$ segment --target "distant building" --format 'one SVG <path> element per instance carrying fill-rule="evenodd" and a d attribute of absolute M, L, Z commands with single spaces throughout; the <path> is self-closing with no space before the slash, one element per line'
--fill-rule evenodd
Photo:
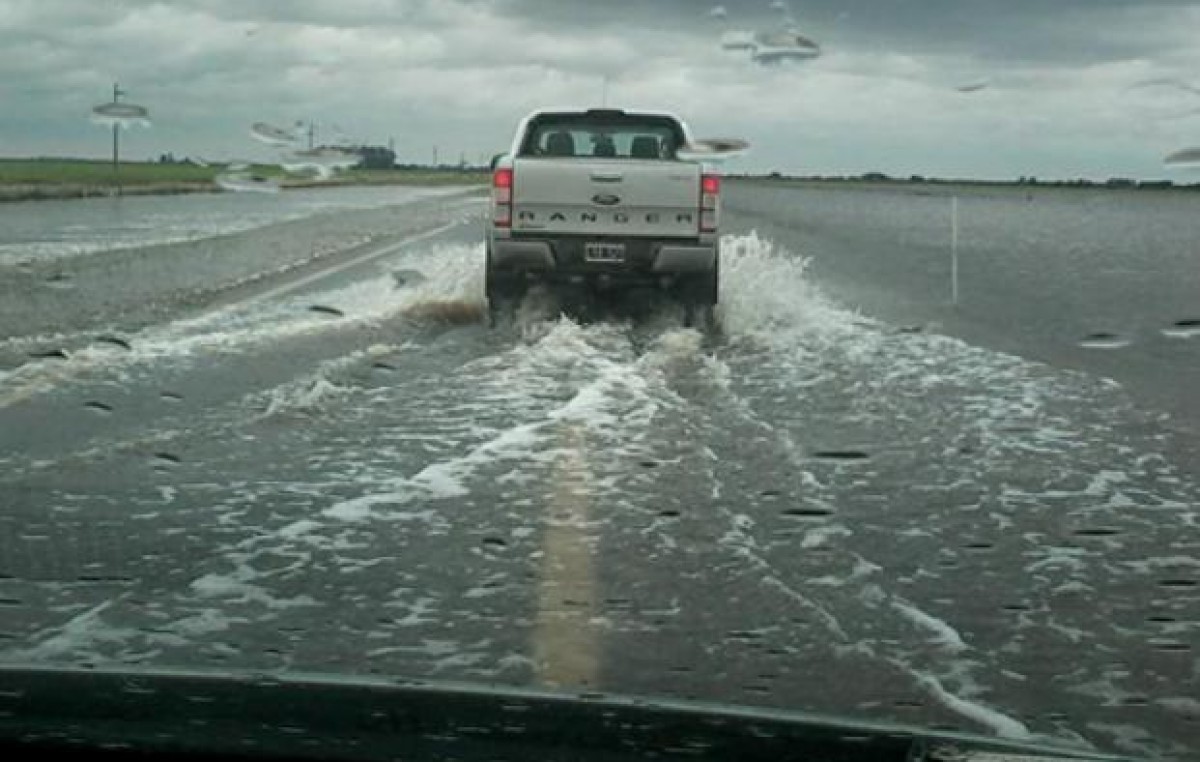
<path fill-rule="evenodd" d="M 357 167 L 364 169 L 391 169 L 395 167 L 396 153 L 390 148 L 378 146 L 364 146 L 356 149 L 356 153 L 362 158 Z"/>

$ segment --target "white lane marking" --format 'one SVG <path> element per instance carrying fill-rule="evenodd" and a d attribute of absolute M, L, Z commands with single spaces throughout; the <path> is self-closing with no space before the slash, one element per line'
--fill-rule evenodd
<path fill-rule="evenodd" d="M 599 637 L 591 621 L 595 611 L 596 579 L 593 554 L 594 539 L 587 528 L 592 477 L 587 461 L 587 444 L 583 433 L 577 425 L 569 424 L 560 433 L 565 452 L 556 467 L 543 540 L 536 626 L 533 636 L 535 671 L 540 684 L 562 688 L 594 686 L 599 672 Z"/>
<path fill-rule="evenodd" d="M 219 309 L 225 309 L 234 305 L 247 305 L 282 296 L 348 269 L 385 256 L 405 247 L 437 236 L 462 223 L 461 221 L 451 221 L 431 230 L 416 234 L 377 249 L 372 249 L 356 257 L 333 266 L 327 267 L 296 280 L 259 293 L 231 304 L 222 305 Z"/>

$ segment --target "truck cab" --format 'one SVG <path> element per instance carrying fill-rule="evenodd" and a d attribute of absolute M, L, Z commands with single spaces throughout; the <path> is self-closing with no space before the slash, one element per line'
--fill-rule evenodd
<path fill-rule="evenodd" d="M 610 291 L 651 285 L 685 304 L 688 323 L 711 312 L 718 299 L 720 178 L 697 162 L 681 160 L 677 153 L 692 142 L 685 123 L 670 114 L 593 109 L 584 111 L 539 111 L 520 122 L 509 153 L 494 161 L 490 218 L 487 231 L 486 294 L 492 319 L 519 302 L 531 283 L 582 285 L 594 291 Z"/>

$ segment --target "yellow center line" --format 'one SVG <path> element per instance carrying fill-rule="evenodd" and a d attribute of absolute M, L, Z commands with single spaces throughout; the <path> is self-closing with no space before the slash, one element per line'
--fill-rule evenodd
<path fill-rule="evenodd" d="M 594 537 L 589 533 L 589 500 L 592 478 L 589 468 L 584 433 L 577 424 L 566 424 L 561 437 L 564 453 L 556 465 L 543 540 L 536 625 L 533 636 L 535 672 L 538 683 L 553 687 L 595 687 L 599 669 L 598 635 L 591 621 L 595 611 Z"/>

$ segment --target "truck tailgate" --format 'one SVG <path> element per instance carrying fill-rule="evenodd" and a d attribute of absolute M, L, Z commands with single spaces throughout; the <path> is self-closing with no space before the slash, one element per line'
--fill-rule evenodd
<path fill-rule="evenodd" d="M 513 188 L 513 232 L 524 232 L 637 236 L 688 237 L 698 234 L 700 166 L 686 162 L 529 157 L 515 160 Z"/>

